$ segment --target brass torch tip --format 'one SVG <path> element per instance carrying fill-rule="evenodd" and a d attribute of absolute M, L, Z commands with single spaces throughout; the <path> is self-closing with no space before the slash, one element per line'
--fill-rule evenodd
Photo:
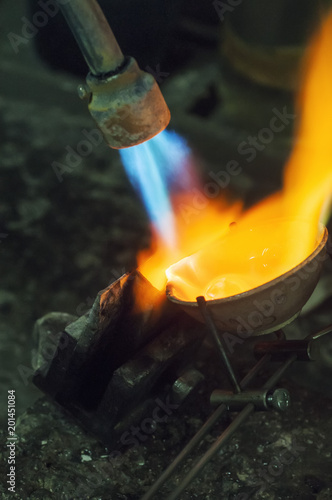
<path fill-rule="evenodd" d="M 111 148 L 120 149 L 130 147 L 144 142 L 152 138 L 166 128 L 170 120 L 170 112 L 157 83 L 152 75 L 141 70 L 134 59 L 130 57 L 125 60 L 123 65 L 119 71 L 107 77 L 96 77 L 90 73 L 87 78 L 87 88 L 84 97 L 89 97 L 89 108 L 91 115 L 102 132 L 106 141 Z"/>

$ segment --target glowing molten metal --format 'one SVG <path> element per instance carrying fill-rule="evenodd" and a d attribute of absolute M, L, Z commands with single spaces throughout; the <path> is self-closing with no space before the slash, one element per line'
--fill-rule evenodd
<path fill-rule="evenodd" d="M 299 125 L 296 142 L 292 156 L 286 166 L 282 191 L 266 199 L 244 213 L 239 203 L 232 204 L 223 199 L 220 208 L 207 208 L 192 211 L 189 222 L 182 214 L 190 204 L 191 195 L 172 198 L 173 209 L 176 217 L 177 249 L 166 248 L 161 239 L 156 239 L 154 256 L 143 263 L 145 256 L 140 256 L 140 271 L 157 289 L 163 289 L 166 281 L 165 270 L 172 295 L 181 300 L 194 301 L 200 294 L 211 300 L 236 295 L 259 286 L 276 278 L 298 265 L 312 253 L 321 238 L 319 222 L 325 220 L 332 190 L 332 136 L 331 132 L 332 116 L 332 66 L 330 61 L 332 52 L 332 15 L 330 15 L 315 40 L 308 54 L 307 69 L 300 98 L 301 119 Z"/>

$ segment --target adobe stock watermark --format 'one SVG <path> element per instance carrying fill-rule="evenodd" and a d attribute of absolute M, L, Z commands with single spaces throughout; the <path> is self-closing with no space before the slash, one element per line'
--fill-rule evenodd
<path fill-rule="evenodd" d="M 242 167 L 240 166 L 239 162 L 235 160 L 231 160 L 226 164 L 225 168 L 217 172 L 210 171 L 208 175 L 211 180 L 204 185 L 202 189 L 194 188 L 190 191 L 193 195 L 191 204 L 183 203 L 178 204 L 177 208 L 186 224 L 190 223 L 192 216 L 197 215 L 208 206 L 211 200 L 218 198 L 223 190 L 227 188 L 231 181 L 231 178 L 240 175 L 242 171 Z"/>
<path fill-rule="evenodd" d="M 243 3 L 243 0 L 226 0 L 228 1 L 220 0 L 214 0 L 212 4 L 215 9 L 220 20 L 220 21 L 224 21 L 225 19 L 225 14 L 230 13 L 234 11 L 236 7 Z"/>
<path fill-rule="evenodd" d="M 58 351 L 62 351 L 68 346 L 69 342 L 69 338 L 61 332 L 55 333 L 50 333 L 47 339 L 41 350 L 40 354 L 43 359 L 43 363 L 35 370 L 30 366 L 19 364 L 17 367 L 18 372 L 25 386 L 28 386 L 33 376 L 39 372 L 42 373 L 47 369 L 49 361 L 53 360 Z"/>
<path fill-rule="evenodd" d="M 63 178 L 64 174 L 72 173 L 82 162 L 84 158 L 86 158 L 99 146 L 103 143 L 103 134 L 97 127 L 91 130 L 83 129 L 81 132 L 85 138 L 79 141 L 75 147 L 68 145 L 65 148 L 67 153 L 63 163 L 54 160 L 51 165 L 54 172 L 59 182 L 63 182 Z"/>
<path fill-rule="evenodd" d="M 248 136 L 246 140 L 242 141 L 239 145 L 237 150 L 240 155 L 245 156 L 246 162 L 251 163 L 257 156 L 258 152 L 264 151 L 269 144 L 274 140 L 276 134 L 279 134 L 295 120 L 297 115 L 292 113 L 289 113 L 286 105 L 281 112 L 276 108 L 272 109 L 273 116 L 271 118 L 268 127 L 261 128 L 256 136 Z"/>
<path fill-rule="evenodd" d="M 271 486 L 276 483 L 277 479 L 284 473 L 285 469 L 297 460 L 306 449 L 306 447 L 299 445 L 294 439 L 290 448 L 285 447 L 275 456 L 271 459 L 266 468 L 261 468 L 257 473 L 257 479 L 260 484 L 256 485 L 260 488 L 255 493 L 256 496 L 264 493 L 268 486 Z M 246 493 L 238 493 L 234 500 L 248 500 L 254 496 Z"/>
<path fill-rule="evenodd" d="M 80 132 L 84 138 L 79 141 L 75 147 L 68 145 L 65 147 L 66 153 L 64 161 L 53 161 L 51 165 L 54 172 L 59 182 L 63 182 L 64 175 L 72 173 L 82 162 L 86 158 L 90 156 L 94 150 L 102 144 L 106 144 L 104 137 L 100 129 L 97 127 L 90 130 L 84 129 Z M 160 64 L 157 64 L 155 69 L 148 66 L 144 69 L 149 73 L 150 73 L 159 84 L 171 74 L 161 70 Z M 117 119 L 125 120 L 131 113 L 130 106 L 126 106 L 124 105 L 118 113 Z M 143 81 L 136 86 L 135 91 L 136 92 L 144 94 L 149 88 L 147 82 Z M 127 89 L 121 89 L 118 94 L 118 99 L 121 103 L 121 95 L 123 95 L 123 102 L 126 103 L 128 99 L 128 93 Z"/>
<path fill-rule="evenodd" d="M 208 175 L 212 179 L 204 185 L 202 189 L 195 188 L 191 191 L 193 195 L 191 204 L 179 204 L 178 209 L 185 222 L 190 223 L 191 217 L 196 215 L 207 207 L 211 200 L 220 196 L 222 190 L 226 189 L 229 185 L 232 179 L 243 172 L 243 168 L 237 160 L 230 160 L 223 169 L 216 173 L 210 171 Z M 250 135 L 238 145 L 237 150 L 238 154 L 245 157 L 246 162 L 250 163 L 255 160 L 258 154 L 263 151 L 274 139 L 276 134 L 280 133 L 295 120 L 296 115 L 288 112 L 286 105 L 281 112 L 276 108 L 271 109 L 273 114 L 267 127 L 264 127 L 259 130 L 256 136 Z"/>
<path fill-rule="evenodd" d="M 124 432 L 120 437 L 119 442 L 122 446 L 133 447 L 137 447 L 148 439 L 155 431 L 158 424 L 167 423 L 172 414 L 179 408 L 180 404 L 172 402 L 169 394 L 164 401 L 159 398 L 155 399 L 155 406 L 150 416 L 143 419 L 139 426 L 131 425 L 130 429 Z M 118 464 L 123 454 L 121 451 L 113 451 L 109 457 L 110 461 L 114 461 L 114 464 Z"/>
<path fill-rule="evenodd" d="M 315 258 L 302 269 L 292 275 L 285 278 L 283 288 L 278 287 L 271 290 L 267 295 L 265 299 L 261 300 L 254 299 L 252 303 L 253 309 L 246 317 L 239 315 L 233 319 L 237 326 L 237 334 L 227 332 L 223 332 L 222 337 L 225 346 L 230 354 L 234 354 L 235 346 L 243 344 L 245 340 L 253 336 L 257 329 L 264 327 L 268 330 L 270 325 L 276 320 L 275 312 L 280 306 L 285 307 L 285 304 L 294 297 L 294 294 L 298 294 L 301 287 L 305 286 L 304 282 L 308 280 L 312 274 L 317 272 L 319 266 L 329 259 L 332 252 L 332 241 L 329 236 L 327 244 L 327 253 L 317 254 Z"/>
<path fill-rule="evenodd" d="M 128 430 L 124 432 L 119 439 L 119 444 L 132 449 L 139 448 L 141 444 L 148 440 L 160 424 L 166 424 L 170 418 L 180 405 L 171 402 L 168 395 L 165 399 L 155 398 L 155 406 L 149 417 L 143 419 L 140 424 L 131 426 Z M 78 487 L 76 491 L 76 495 L 80 494 L 85 496 L 91 494 L 98 488 L 106 484 L 109 480 L 110 476 L 109 463 L 115 472 L 123 465 L 125 458 L 125 451 L 115 450 L 108 455 L 103 457 L 106 459 L 105 466 L 105 471 L 98 465 L 98 477 L 94 478 L 93 484 L 83 484 Z"/>
<path fill-rule="evenodd" d="M 145 67 L 145 71 L 151 74 L 157 82 L 159 84 L 161 84 L 166 78 L 170 76 L 170 73 L 168 72 L 162 71 L 159 63 L 158 62 L 155 69 L 151 68 L 149 65 Z"/>
<path fill-rule="evenodd" d="M 48 24 L 49 20 L 57 15 L 60 9 L 60 5 L 64 5 L 70 2 L 70 0 L 38 0 L 38 6 L 42 9 L 35 12 L 30 20 L 24 16 L 21 19 L 22 22 L 21 35 L 13 32 L 8 33 L 7 37 L 15 54 L 19 52 L 21 46 L 27 45 L 38 33 L 38 32 Z"/>
<path fill-rule="evenodd" d="M 19 374 L 24 385 L 27 386 L 37 371 L 43 373 L 59 351 L 66 349 L 69 343 L 69 337 L 61 334 L 60 330 L 59 332 L 51 332 L 47 337 L 41 348 L 37 348 L 37 351 L 33 350 L 32 352 L 38 353 L 38 358 L 43 360 L 42 364 L 37 368 L 33 368 L 34 363 L 32 361 L 32 365 L 28 366 L 20 364 L 17 367 Z M 76 307 L 74 315 L 78 318 L 89 312 L 98 298 L 98 294 L 94 297 L 89 296 Z M 119 271 L 115 268 L 111 270 L 112 276 L 110 281 L 106 288 L 110 286 L 125 274 L 127 274 L 125 268 Z M 77 319 L 70 319 L 62 328 L 62 332 L 73 322 Z M 127 276 L 128 281 L 135 279 L 135 273 L 132 273 Z M 46 319 L 48 315 L 47 315 L 42 318 Z"/>
<path fill-rule="evenodd" d="M 40 350 L 38 348 L 38 357 L 42 359 L 43 363 L 36 370 L 31 366 L 20 364 L 16 367 L 24 385 L 27 386 L 33 377 L 37 372 L 43 373 L 47 369 L 49 362 L 51 362 L 59 351 L 65 350 L 69 343 L 69 339 L 67 335 L 61 334 L 61 332 L 51 332 L 42 346 Z M 78 317 L 81 317 L 89 311 L 93 305 L 96 299 L 89 296 L 75 308 L 75 312 Z M 70 319 L 67 324 L 62 327 L 62 333 L 74 320 Z"/>

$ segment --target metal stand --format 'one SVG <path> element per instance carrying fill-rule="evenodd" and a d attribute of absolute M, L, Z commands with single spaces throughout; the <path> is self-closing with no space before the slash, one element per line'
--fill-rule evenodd
<path fill-rule="evenodd" d="M 277 383 L 291 365 L 297 360 L 312 361 L 312 344 L 315 340 L 332 331 L 332 325 L 318 333 L 309 335 L 306 339 L 297 341 L 287 341 L 283 332 L 277 332 L 278 340 L 274 342 L 259 342 L 255 347 L 255 354 L 261 358 L 240 383 L 238 382 L 234 371 L 220 338 L 204 297 L 198 297 L 197 302 L 209 331 L 217 347 L 234 389 L 234 393 L 218 390 L 213 392 L 211 396 L 211 405 L 219 405 L 202 427 L 151 487 L 141 500 L 151 500 L 162 486 L 185 459 L 198 445 L 220 418 L 226 410 L 240 411 L 232 422 L 215 441 L 203 456 L 194 465 L 175 490 L 168 496 L 166 500 L 176 500 L 192 481 L 198 476 L 205 466 L 255 410 L 266 410 L 274 408 L 281 411 L 287 409 L 290 404 L 290 397 L 287 389 L 273 389 Z M 264 366 L 270 361 L 280 361 L 284 362 L 265 383 L 260 390 L 250 391 L 244 391 L 249 384 Z"/>

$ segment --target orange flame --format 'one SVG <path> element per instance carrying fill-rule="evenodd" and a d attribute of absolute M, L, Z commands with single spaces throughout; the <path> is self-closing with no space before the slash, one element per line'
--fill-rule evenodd
<path fill-rule="evenodd" d="M 230 224 L 239 216 L 243 205 L 239 202 L 232 203 L 224 199 L 214 204 L 210 203 L 203 209 L 198 207 L 195 203 L 195 195 L 188 193 L 178 195 L 173 198 L 172 203 L 176 219 L 176 228 L 178 239 L 177 248 L 173 249 L 166 247 L 163 241 L 155 233 L 154 238 L 154 248 L 150 252 L 151 256 L 148 259 L 149 253 L 143 252 L 138 256 L 139 270 L 148 280 L 153 286 L 159 290 L 164 289 L 167 281 L 166 274 L 166 269 L 179 260 L 198 251 L 204 246 L 209 244 L 226 233 Z"/>
<path fill-rule="evenodd" d="M 170 251 L 157 242 L 157 249 L 151 259 L 143 263 L 140 256 L 140 271 L 158 290 L 165 287 L 165 270 L 174 295 L 179 299 L 193 302 L 198 295 L 203 295 L 208 299 L 222 298 L 244 292 L 273 279 L 293 268 L 311 254 L 317 243 L 320 222 L 325 219 L 332 191 L 332 170 L 330 164 L 332 157 L 332 66 L 330 62 L 332 51 L 332 15 L 330 15 L 309 50 L 303 88 L 300 97 L 301 118 L 294 150 L 285 170 L 283 190 L 261 202 L 243 214 L 241 204 L 222 201 L 222 213 L 215 207 L 199 211 L 189 225 L 182 222 L 178 209 L 177 214 L 179 244 L 175 253 Z M 175 203 L 179 206 L 187 203 L 188 193 L 184 199 Z M 228 226 L 236 219 L 236 225 Z"/>

